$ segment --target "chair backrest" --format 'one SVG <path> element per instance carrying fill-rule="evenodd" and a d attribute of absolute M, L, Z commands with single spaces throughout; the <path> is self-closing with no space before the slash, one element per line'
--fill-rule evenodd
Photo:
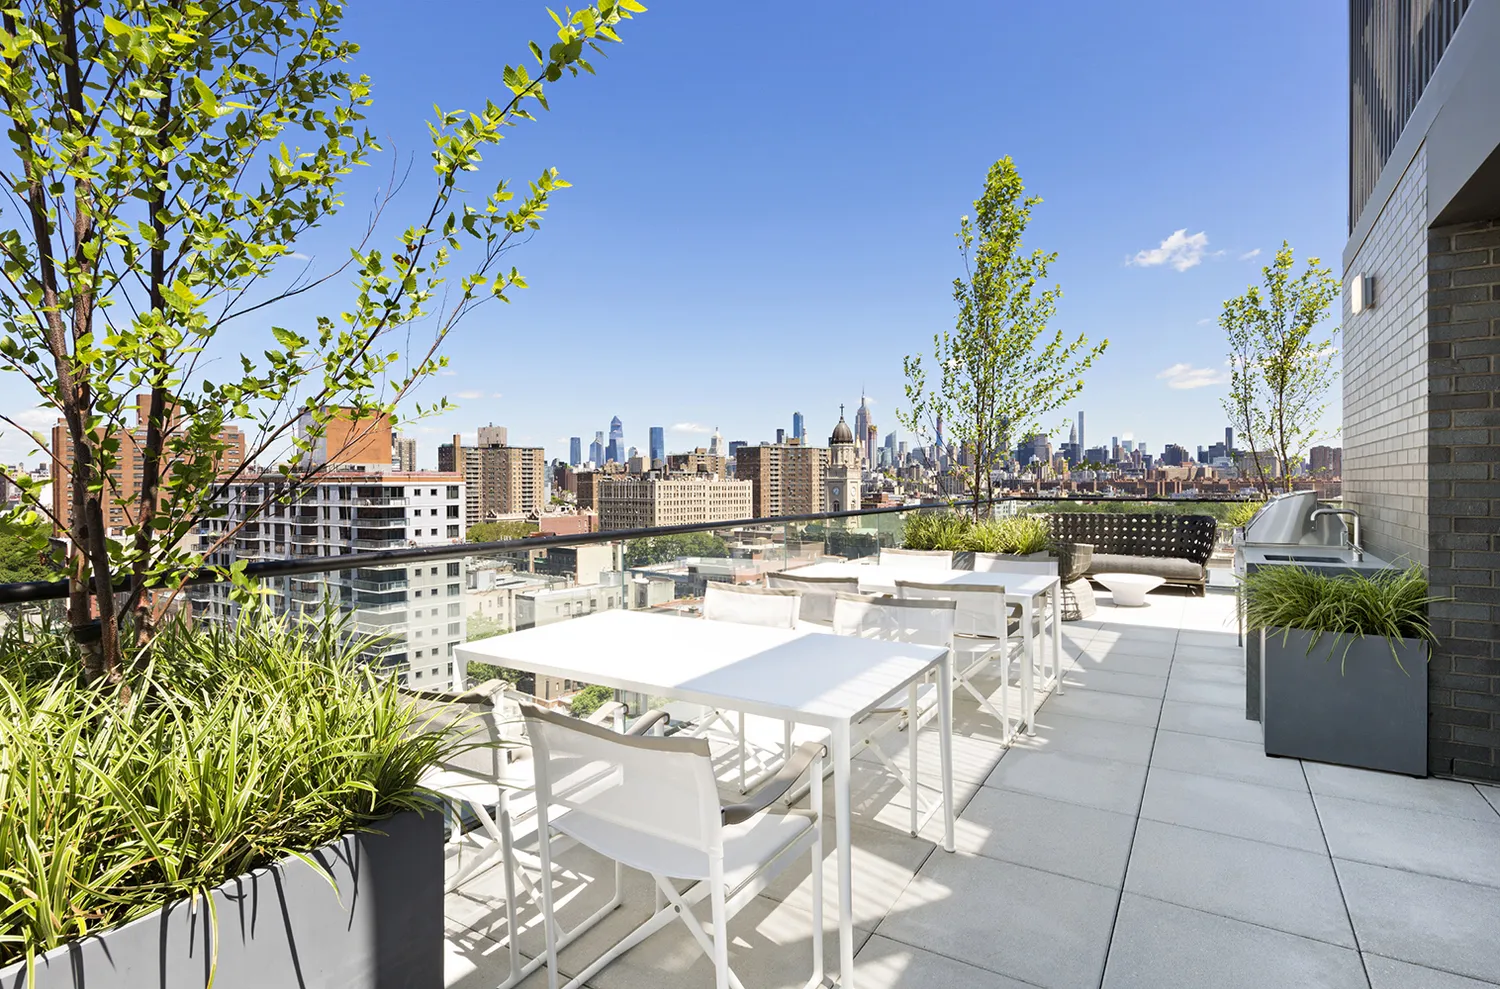
<path fill-rule="evenodd" d="M 884 595 L 869 595 L 854 593 L 839 593 L 835 599 L 832 628 L 835 634 L 951 648 L 956 622 L 956 602 L 949 600 L 905 600 Z"/>
<path fill-rule="evenodd" d="M 897 596 L 903 600 L 928 601 L 948 600 L 956 603 L 955 634 L 961 636 L 993 638 L 1003 638 L 1006 634 L 1008 613 L 1004 587 L 996 585 L 937 583 L 897 580 Z"/>
<path fill-rule="evenodd" d="M 832 624 L 835 597 L 840 593 L 857 593 L 859 588 L 858 580 L 854 578 L 807 576 L 791 572 L 774 572 L 767 575 L 767 586 L 773 589 L 792 590 L 801 594 L 800 617 L 801 621 L 827 625 Z"/>
<path fill-rule="evenodd" d="M 679 876 L 685 856 L 691 863 L 722 851 L 721 810 L 707 739 L 621 735 L 595 725 L 523 704 L 522 709 L 532 741 L 539 803 L 566 809 L 566 819 L 557 818 L 557 827 L 606 856 L 640 870 Z"/>
<path fill-rule="evenodd" d="M 999 572 L 1054 575 L 1058 574 L 1058 558 L 1028 560 L 1009 555 L 975 552 L 973 570 L 977 572 Z"/>
<path fill-rule="evenodd" d="M 741 623 L 779 628 L 794 628 L 799 610 L 801 597 L 796 590 L 777 589 L 713 582 L 706 585 L 703 607 L 703 617 L 710 620 Z"/>
<path fill-rule="evenodd" d="M 912 569 L 953 570 L 953 553 L 949 551 L 912 550 L 882 547 L 879 552 L 879 564 L 899 566 Z"/>
<path fill-rule="evenodd" d="M 1090 544 L 1061 542 L 1056 545 L 1058 556 L 1058 573 L 1064 584 L 1069 584 L 1083 577 L 1091 567 L 1094 547 Z"/>
<path fill-rule="evenodd" d="M 511 751 L 522 742 L 522 718 L 519 704 L 507 697 L 508 685 L 499 680 L 491 680 L 463 693 L 400 688 L 403 701 L 416 714 L 412 730 L 424 733 L 443 732 L 457 745 L 451 755 L 440 764 L 441 768 L 487 781 L 499 781 L 505 777 Z"/>

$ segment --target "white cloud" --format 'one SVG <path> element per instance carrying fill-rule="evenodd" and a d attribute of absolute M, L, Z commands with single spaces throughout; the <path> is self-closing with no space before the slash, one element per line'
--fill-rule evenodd
<path fill-rule="evenodd" d="M 450 369 L 444 369 L 437 372 L 441 376 L 457 376 L 457 371 Z"/>
<path fill-rule="evenodd" d="M 1155 249 L 1142 250 L 1126 260 L 1128 265 L 1148 267 L 1170 264 L 1175 270 L 1182 272 L 1199 264 L 1205 255 L 1208 239 L 1204 231 L 1189 235 L 1185 227 L 1175 231 Z"/>
<path fill-rule="evenodd" d="M 491 393 L 490 398 L 495 399 L 499 399 L 503 397 L 502 393 Z"/>
<path fill-rule="evenodd" d="M 55 409 L 37 407 L 24 410 L 9 416 L 12 421 L 24 428 L 35 430 L 40 430 L 48 428 L 57 422 L 59 415 Z"/>
<path fill-rule="evenodd" d="M 1257 248 L 1239 255 L 1238 259 L 1244 261 L 1253 259 L 1261 254 L 1261 249 Z"/>
<path fill-rule="evenodd" d="M 484 397 L 482 392 L 471 390 L 461 391 L 456 393 L 455 397 L 464 400 L 475 400 Z"/>
<path fill-rule="evenodd" d="M 1209 318 L 1205 317 L 1206 318 L 1201 318 L 1196 321 L 1196 326 L 1207 326 L 1211 325 L 1213 321 Z"/>
<path fill-rule="evenodd" d="M 672 432 L 696 434 L 706 434 L 712 432 L 711 428 L 707 426 L 692 422 L 683 422 L 672 425 L 670 428 Z"/>
<path fill-rule="evenodd" d="M 1196 368 L 1187 363 L 1177 363 L 1156 374 L 1157 380 L 1164 380 L 1169 388 L 1181 390 L 1227 384 L 1230 379 L 1230 372 L 1226 369 L 1204 368 Z"/>

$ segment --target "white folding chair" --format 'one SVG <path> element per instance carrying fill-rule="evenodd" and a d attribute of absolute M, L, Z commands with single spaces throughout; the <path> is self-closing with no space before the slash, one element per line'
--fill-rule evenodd
<path fill-rule="evenodd" d="M 797 855 L 811 850 L 813 975 L 807 986 L 822 985 L 822 743 L 805 744 L 777 777 L 743 804 L 721 807 L 708 742 L 699 738 L 625 737 L 526 705 L 523 709 L 535 752 L 539 829 L 544 836 L 554 830 L 619 863 L 651 874 L 657 887 L 657 912 L 583 969 L 566 986 L 573 989 L 591 979 L 610 962 L 678 918 L 714 965 L 717 989 L 743 989 L 728 962 L 728 921 Z M 550 885 L 542 885 L 550 989 L 558 989 L 557 951 Z M 810 810 L 793 809 L 786 798 L 804 775 L 810 779 Z M 708 898 L 711 916 L 706 923 L 692 909 Z M 541 841 L 544 874 L 550 869 L 550 841 Z M 690 880 L 693 884 L 680 893 L 672 880 Z"/>
<path fill-rule="evenodd" d="M 542 908 L 541 877 L 550 873 L 538 857 L 516 847 L 536 830 L 536 801 L 531 778 L 509 757 L 524 751 L 524 725 L 520 705 L 508 695 L 508 685 L 496 679 L 463 693 L 401 689 L 406 701 L 417 713 L 414 731 L 446 733 L 456 749 L 447 759 L 424 774 L 420 784 L 440 798 L 453 812 L 452 841 L 458 845 L 460 862 L 456 873 L 445 884 L 445 892 L 452 892 L 499 858 L 504 872 L 506 934 L 501 942 L 508 952 L 509 972 L 496 989 L 511 989 L 544 963 L 541 955 L 525 962 L 519 952 L 519 933 L 522 928 L 520 895 L 524 894 L 536 910 Z M 617 866 L 610 901 L 572 929 L 555 931 L 559 944 L 566 947 L 622 903 L 621 875 Z M 624 705 L 610 701 L 591 716 L 601 725 L 607 721 L 623 728 Z M 644 734 L 666 721 L 666 712 L 650 711 L 637 720 L 630 733 Z M 480 825 L 476 832 L 463 833 L 463 815 L 465 808 Z M 461 859 L 465 845 L 477 844 L 476 855 L 465 865 Z M 566 874 L 581 883 L 582 877 Z"/>
<path fill-rule="evenodd" d="M 975 552 L 973 570 L 977 572 L 999 572 L 1033 574 L 1058 576 L 1058 561 L 1056 557 L 1043 560 L 1024 560 L 1001 554 Z"/>
<path fill-rule="evenodd" d="M 954 685 L 966 689 L 986 711 L 998 721 L 1007 740 L 1014 734 L 1009 717 L 1009 666 L 1012 659 L 1021 653 L 1019 636 L 1012 643 L 1012 633 L 1020 631 L 1007 606 L 1004 586 L 994 585 L 937 583 L 897 580 L 897 597 L 907 600 L 950 600 L 956 603 L 954 643 Z M 998 664 L 1000 675 L 1000 706 L 997 710 L 987 693 L 976 687 L 974 681 L 992 664 Z M 1017 724 L 1023 724 L 1026 719 L 1018 717 Z"/>
<path fill-rule="evenodd" d="M 894 692 L 858 724 L 854 750 L 869 747 L 909 793 L 911 835 L 916 836 L 924 824 L 942 807 L 941 799 L 923 809 L 918 774 L 918 730 L 937 714 L 938 687 L 924 682 Z M 886 596 L 840 593 L 836 598 L 832 628 L 835 634 L 953 648 L 957 604 L 950 600 L 907 600 Z M 902 730 L 906 731 L 908 764 L 904 771 L 878 743 L 885 735 Z"/>
<path fill-rule="evenodd" d="M 952 551 L 924 550 L 913 550 L 883 547 L 879 549 L 878 566 L 896 566 L 909 569 L 953 570 L 953 555 Z"/>
<path fill-rule="evenodd" d="M 712 582 L 705 587 L 703 617 L 708 620 L 790 629 L 795 627 L 801 605 L 800 591 Z M 728 712 L 715 710 L 705 716 L 689 733 L 695 736 L 706 735 L 719 725 L 723 727 L 729 739 L 737 748 L 740 792 L 745 792 L 772 773 L 786 753 L 790 752 L 792 727 L 788 722 L 784 730 L 784 747 L 782 751 L 751 749 L 746 734 L 746 717 L 741 711 L 732 721 Z M 746 769 L 752 756 L 757 764 L 756 776 L 751 777 Z"/>
<path fill-rule="evenodd" d="M 767 586 L 772 589 L 792 590 L 801 594 L 799 618 L 801 622 L 827 627 L 832 625 L 833 619 L 834 603 L 839 593 L 857 593 L 860 588 L 857 578 L 832 577 L 803 575 L 793 572 L 775 572 L 767 574 Z"/>

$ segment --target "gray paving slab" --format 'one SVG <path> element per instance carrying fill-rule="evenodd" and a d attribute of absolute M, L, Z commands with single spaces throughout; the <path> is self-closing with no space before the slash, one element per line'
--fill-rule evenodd
<path fill-rule="evenodd" d="M 1166 699 L 1175 702 L 1194 704 L 1216 705 L 1235 709 L 1243 716 L 1245 701 L 1245 690 L 1243 684 L 1220 683 L 1189 679 L 1173 676 L 1167 688 Z"/>
<path fill-rule="evenodd" d="M 1262 743 L 1161 730 L 1156 735 L 1151 764 L 1162 768 L 1234 779 L 1308 792 L 1300 760 L 1265 756 Z"/>
<path fill-rule="evenodd" d="M 1104 659 L 1122 656 L 1140 656 L 1171 659 L 1174 647 L 1170 641 L 1127 638 L 1108 640 L 1095 638 L 1085 645 L 1083 650 L 1084 654 Z"/>
<path fill-rule="evenodd" d="M 1151 761 L 1156 733 L 1152 727 L 1064 715 L 1056 712 L 1050 704 L 1039 712 L 1036 721 L 1036 735 L 1020 735 L 1013 743 L 1013 749 L 1048 751 L 1061 751 L 1146 765 Z"/>
<path fill-rule="evenodd" d="M 1186 646 L 1199 646 L 1229 648 L 1238 648 L 1235 631 L 1206 631 L 1190 629 L 1180 629 L 1176 640 L 1179 647 Z"/>
<path fill-rule="evenodd" d="M 1040 709 L 1045 713 L 1069 715 L 1078 717 L 1155 727 L 1159 718 L 1162 702 L 1154 698 L 1144 698 L 1093 691 L 1078 690 L 1051 695 Z"/>
<path fill-rule="evenodd" d="M 959 851 L 986 856 L 1117 888 L 1122 884 L 1136 824 L 1134 814 L 1123 814 L 1027 793 L 987 786 L 980 789 L 966 807 L 956 829 L 956 844 Z"/>
<path fill-rule="evenodd" d="M 1253 989 L 1305 987 L 1324 989 L 1368 989 L 1359 955 L 1353 950 L 1127 893 L 1123 895 L 1103 985 L 1104 989 Z"/>
<path fill-rule="evenodd" d="M 1179 644 L 1173 654 L 1175 660 L 1185 660 L 1243 667 L 1244 659 L 1241 647 L 1212 646 Z"/>
<path fill-rule="evenodd" d="M 1500 820 L 1482 821 L 1388 805 L 1313 794 L 1330 851 L 1335 857 L 1355 860 L 1500 888 Z"/>
<path fill-rule="evenodd" d="M 1116 633 L 1118 641 L 1131 642 L 1175 643 L 1178 636 L 1177 622 L 1167 620 L 1171 615 L 1168 606 L 1140 611 L 1133 609 L 1123 611 L 1115 610 L 1112 616 L 1115 620 L 1105 625 L 1101 632 L 1106 634 L 1112 631 Z"/>
<path fill-rule="evenodd" d="M 1178 702 L 1169 700 L 1163 702 L 1159 728 L 1193 734 L 1235 739 L 1259 743 L 1264 742 L 1260 723 L 1245 719 L 1243 705 L 1238 709 L 1214 705 Z"/>
<path fill-rule="evenodd" d="M 1186 659 L 1174 659 L 1171 667 L 1170 674 L 1173 680 L 1187 680 L 1237 685 L 1242 691 L 1245 684 L 1245 673 L 1241 666 Z"/>
<path fill-rule="evenodd" d="M 1080 670 L 1108 670 L 1113 672 L 1132 673 L 1152 676 L 1165 677 L 1171 669 L 1173 661 L 1169 655 L 1148 655 L 1116 654 L 1098 655 L 1083 653 L 1076 658 L 1073 665 Z"/>
<path fill-rule="evenodd" d="M 1364 960 L 1372 989 L 1490 989 L 1495 983 L 1481 981 L 1372 954 L 1364 953 Z"/>
<path fill-rule="evenodd" d="M 906 944 L 920 945 L 939 954 L 1050 989 L 1097 989 L 1104 964 L 1118 893 L 1110 888 L 990 858 L 957 854 L 932 856 L 875 933 Z"/>
<path fill-rule="evenodd" d="M 856 984 L 863 989 L 1035 989 L 1032 985 L 910 945 L 877 935 L 866 941 L 855 960 Z"/>
<path fill-rule="evenodd" d="M 1372 953 L 1481 980 L 1495 978 L 1500 969 L 1500 889 L 1471 884 L 1374 865 L 1335 859 L 1334 863 L 1361 948 Z"/>
<path fill-rule="evenodd" d="M 1490 820 L 1493 810 L 1474 785 L 1460 781 L 1431 778 L 1421 779 L 1394 774 L 1311 762 L 1307 762 L 1304 767 L 1313 793 L 1413 808 L 1432 813 L 1441 813 L 1481 820 Z"/>
<path fill-rule="evenodd" d="M 1324 841 L 1310 795 L 1282 788 L 1153 767 L 1150 771 L 1141 812 L 1143 818 L 1315 852 L 1325 851 Z"/>
<path fill-rule="evenodd" d="M 1326 854 L 1293 850 L 1286 847 L 1142 819 L 1136 832 L 1125 885 L 1126 891 L 1278 930 L 1351 948 L 1356 946 L 1331 861 Z"/>
<path fill-rule="evenodd" d="M 1076 688 L 1160 699 L 1167 689 L 1167 680 L 1165 676 L 1147 675 L 1104 668 L 1081 670 L 1075 669 L 1064 672 L 1064 687 L 1069 690 Z"/>
<path fill-rule="evenodd" d="M 986 781 L 986 786 L 1019 791 L 1133 816 L 1138 812 L 1147 769 L 1141 765 L 1065 752 L 1012 749 L 999 763 Z"/>
<path fill-rule="evenodd" d="M 1494 809 L 1497 815 L 1500 815 L 1500 787 L 1481 785 L 1477 787 L 1478 791 Z"/>
<path fill-rule="evenodd" d="M 853 839 L 852 868 L 857 880 L 853 885 L 853 914 L 855 924 L 873 929 L 887 913 L 936 846 L 925 838 L 913 838 L 905 831 L 856 823 L 851 828 Z M 811 911 L 812 891 L 810 855 L 803 855 L 789 865 L 760 895 L 807 911 Z M 832 826 L 824 828 L 823 876 L 825 897 L 837 887 L 837 860 Z M 824 924 L 827 929 L 836 929 L 837 914 L 825 904 Z"/>

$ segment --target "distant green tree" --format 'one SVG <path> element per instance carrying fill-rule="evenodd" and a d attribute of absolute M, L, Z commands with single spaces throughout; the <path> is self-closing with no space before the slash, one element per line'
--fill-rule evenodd
<path fill-rule="evenodd" d="M 729 557 L 728 545 L 722 538 L 706 532 L 641 538 L 627 541 L 624 552 L 626 566 L 643 566 L 670 561 L 685 557 Z"/>
<path fill-rule="evenodd" d="M 467 541 L 475 543 L 494 542 L 524 538 L 538 531 L 539 527 L 536 523 L 518 521 L 480 522 L 467 529 Z"/>
<path fill-rule="evenodd" d="M 506 627 L 497 619 L 481 615 L 475 615 L 468 618 L 466 641 L 473 642 L 509 632 L 510 628 Z"/>
<path fill-rule="evenodd" d="M 0 538 L 0 583 L 13 583 L 37 581 L 55 581 L 63 578 L 66 574 L 52 561 L 48 539 L 48 527 L 38 519 L 32 526 L 24 528 L 18 527 L 17 538 Z"/>
<path fill-rule="evenodd" d="M 591 685 L 586 687 L 572 698 L 570 705 L 570 713 L 577 717 L 586 717 L 591 714 L 604 704 L 614 699 L 614 689 L 599 685 Z"/>

